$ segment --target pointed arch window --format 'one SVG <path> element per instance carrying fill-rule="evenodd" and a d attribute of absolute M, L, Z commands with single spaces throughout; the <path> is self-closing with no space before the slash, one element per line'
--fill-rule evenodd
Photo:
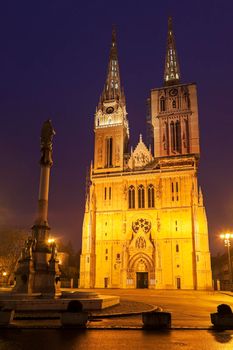
<path fill-rule="evenodd" d="M 113 145 L 113 141 L 112 137 L 106 139 L 106 167 L 112 167 L 112 161 Z"/>
<path fill-rule="evenodd" d="M 179 187 L 179 183 L 178 181 L 174 182 L 176 181 L 172 181 L 171 184 L 171 189 L 172 201 L 179 201 L 179 191 L 180 191 Z M 176 227 L 177 225 L 177 220 L 176 222 Z"/>
<path fill-rule="evenodd" d="M 148 187 L 148 208 L 154 208 L 155 204 L 154 199 L 154 187 L 151 183 Z"/>
<path fill-rule="evenodd" d="M 176 199 L 178 202 L 179 198 L 179 184 L 180 183 L 176 182 Z"/>
<path fill-rule="evenodd" d="M 171 182 L 171 191 L 172 197 L 172 201 L 174 201 L 174 182 Z"/>
<path fill-rule="evenodd" d="M 177 119 L 175 127 L 176 128 L 175 132 L 176 136 L 176 150 L 177 152 L 181 152 L 181 128 L 180 123 Z"/>
<path fill-rule="evenodd" d="M 176 100 L 173 100 L 172 103 L 172 108 L 176 108 Z"/>
<path fill-rule="evenodd" d="M 145 208 L 145 190 L 143 185 L 139 185 L 138 190 L 138 208 Z"/>
<path fill-rule="evenodd" d="M 188 121 L 186 118 L 184 121 L 185 128 L 183 129 L 185 129 L 184 140 L 184 146 L 187 150 L 188 153 L 189 151 L 189 128 Z"/>
<path fill-rule="evenodd" d="M 177 120 L 174 124 L 173 120 L 170 124 L 170 128 L 171 142 L 171 150 L 174 152 L 181 152 L 181 129 L 180 122 Z"/>
<path fill-rule="evenodd" d="M 128 190 L 128 205 L 129 209 L 131 209 L 135 208 L 135 187 L 132 185 L 131 185 Z"/>
<path fill-rule="evenodd" d="M 171 145 L 172 151 L 175 151 L 175 130 L 174 123 L 173 120 L 170 124 L 170 128 L 171 140 Z"/>
<path fill-rule="evenodd" d="M 166 150 L 168 149 L 168 125 L 166 121 L 163 125 L 163 149 Z"/>
<path fill-rule="evenodd" d="M 165 99 L 166 98 L 162 97 L 160 99 L 160 110 L 161 112 L 165 111 Z"/>
<path fill-rule="evenodd" d="M 106 201 L 107 197 L 107 188 L 105 186 L 104 191 L 104 198 Z"/>

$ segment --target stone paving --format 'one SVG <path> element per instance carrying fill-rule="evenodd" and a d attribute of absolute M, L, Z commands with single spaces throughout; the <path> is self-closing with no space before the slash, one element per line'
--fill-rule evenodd
<path fill-rule="evenodd" d="M 121 300 L 120 304 L 101 310 L 90 313 L 94 316 L 110 316 L 124 313 L 122 314 L 140 313 L 146 311 L 151 311 L 155 309 L 156 307 L 152 305 L 141 302 L 131 301 L 125 300 Z"/>
<path fill-rule="evenodd" d="M 142 323 L 142 318 L 141 313 L 145 311 L 150 311 L 156 308 L 152 305 L 141 302 L 122 300 L 120 304 L 114 306 L 109 308 L 97 311 L 90 312 L 90 321 L 87 328 L 141 328 L 143 324 Z M 10 327 L 13 328 L 61 328 L 60 318 L 60 314 L 56 312 L 56 313 L 41 312 L 33 315 L 33 313 L 17 313 L 16 317 Z"/>
<path fill-rule="evenodd" d="M 160 291 L 156 292 L 148 291 L 144 292 L 135 290 L 136 291 L 119 291 L 121 302 L 120 304 L 100 311 L 92 311 L 88 327 L 99 329 L 133 328 L 137 329 L 142 327 L 142 321 L 141 312 L 145 311 L 149 311 L 157 305 L 162 307 L 164 310 L 172 313 L 172 329 L 209 329 L 212 327 L 210 319 L 210 313 L 215 312 L 217 304 L 224 303 L 230 304 L 233 309 L 233 299 L 231 294 L 212 293 L 190 292 L 185 291 L 181 292 L 174 292 Z M 52 319 L 51 315 L 45 313 L 40 315 L 37 319 L 15 319 L 11 327 L 24 328 L 60 328 L 61 326 L 59 313 L 56 314 L 56 319 Z M 131 313 L 136 313 L 138 314 L 128 315 Z"/>

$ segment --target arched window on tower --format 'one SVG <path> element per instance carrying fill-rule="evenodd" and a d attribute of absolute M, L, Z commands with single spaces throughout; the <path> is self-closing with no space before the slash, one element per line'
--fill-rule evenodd
<path fill-rule="evenodd" d="M 181 152 L 181 129 L 180 122 L 177 120 L 174 124 L 173 120 L 170 124 L 170 128 L 171 142 L 171 148 L 172 152 L 179 153 Z"/>
<path fill-rule="evenodd" d="M 185 147 L 187 152 L 189 152 L 189 128 L 188 121 L 186 118 L 184 121 L 185 128 L 183 129 L 185 130 L 184 133 L 184 143 L 183 141 L 184 147 Z"/>
<path fill-rule="evenodd" d="M 175 128 L 173 120 L 170 124 L 170 128 L 171 142 L 171 148 L 174 153 L 175 149 Z"/>
<path fill-rule="evenodd" d="M 177 152 L 181 152 L 181 128 L 180 123 L 177 119 L 175 127 L 176 131 L 175 129 L 176 139 L 176 150 Z"/>
<path fill-rule="evenodd" d="M 113 145 L 113 141 L 112 137 L 106 139 L 106 167 L 112 167 L 112 161 Z"/>
<path fill-rule="evenodd" d="M 168 126 L 167 122 L 164 122 L 163 127 L 163 149 L 166 150 L 168 149 Z"/>
<path fill-rule="evenodd" d="M 171 196 L 172 194 L 171 198 L 172 196 L 172 201 L 174 201 L 174 183 L 172 180 L 171 185 Z"/>
<path fill-rule="evenodd" d="M 172 103 L 172 108 L 176 108 L 176 100 L 173 100 Z"/>
<path fill-rule="evenodd" d="M 129 209 L 131 209 L 135 208 L 135 187 L 132 185 L 131 185 L 128 190 L 128 205 Z"/>
<path fill-rule="evenodd" d="M 144 187 L 143 185 L 139 185 L 138 190 L 138 208 L 145 208 L 145 192 Z"/>
<path fill-rule="evenodd" d="M 165 111 L 165 99 L 166 98 L 162 97 L 160 99 L 160 110 L 161 112 Z"/>
<path fill-rule="evenodd" d="M 148 208 L 154 208 L 155 204 L 154 197 L 154 187 L 151 183 L 148 187 Z"/>

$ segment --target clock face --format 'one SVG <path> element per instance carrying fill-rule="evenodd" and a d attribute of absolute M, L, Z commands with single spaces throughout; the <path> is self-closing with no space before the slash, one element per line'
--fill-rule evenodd
<path fill-rule="evenodd" d="M 176 96 L 178 94 L 178 90 L 174 88 L 175 89 L 171 89 L 169 92 L 170 96 Z"/>
<path fill-rule="evenodd" d="M 113 113 L 114 109 L 113 107 L 109 107 L 106 109 L 106 113 L 109 114 Z"/>

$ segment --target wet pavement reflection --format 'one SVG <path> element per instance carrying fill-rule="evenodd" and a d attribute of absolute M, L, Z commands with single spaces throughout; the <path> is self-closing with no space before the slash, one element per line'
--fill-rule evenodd
<path fill-rule="evenodd" d="M 173 330 L 165 332 L 158 332 L 138 330 L 74 330 L 69 329 L 65 330 L 44 330 L 40 329 L 36 330 L 5 330 L 1 329 L 0 338 L 0 350 L 42 350 L 46 349 L 53 350 L 53 349 L 60 350 L 86 350 L 99 349 L 103 350 L 108 349 L 143 349 L 176 350 L 180 349 L 191 350 L 228 350 L 233 349 L 233 331 L 227 331 L 217 332 L 210 330 Z"/>

